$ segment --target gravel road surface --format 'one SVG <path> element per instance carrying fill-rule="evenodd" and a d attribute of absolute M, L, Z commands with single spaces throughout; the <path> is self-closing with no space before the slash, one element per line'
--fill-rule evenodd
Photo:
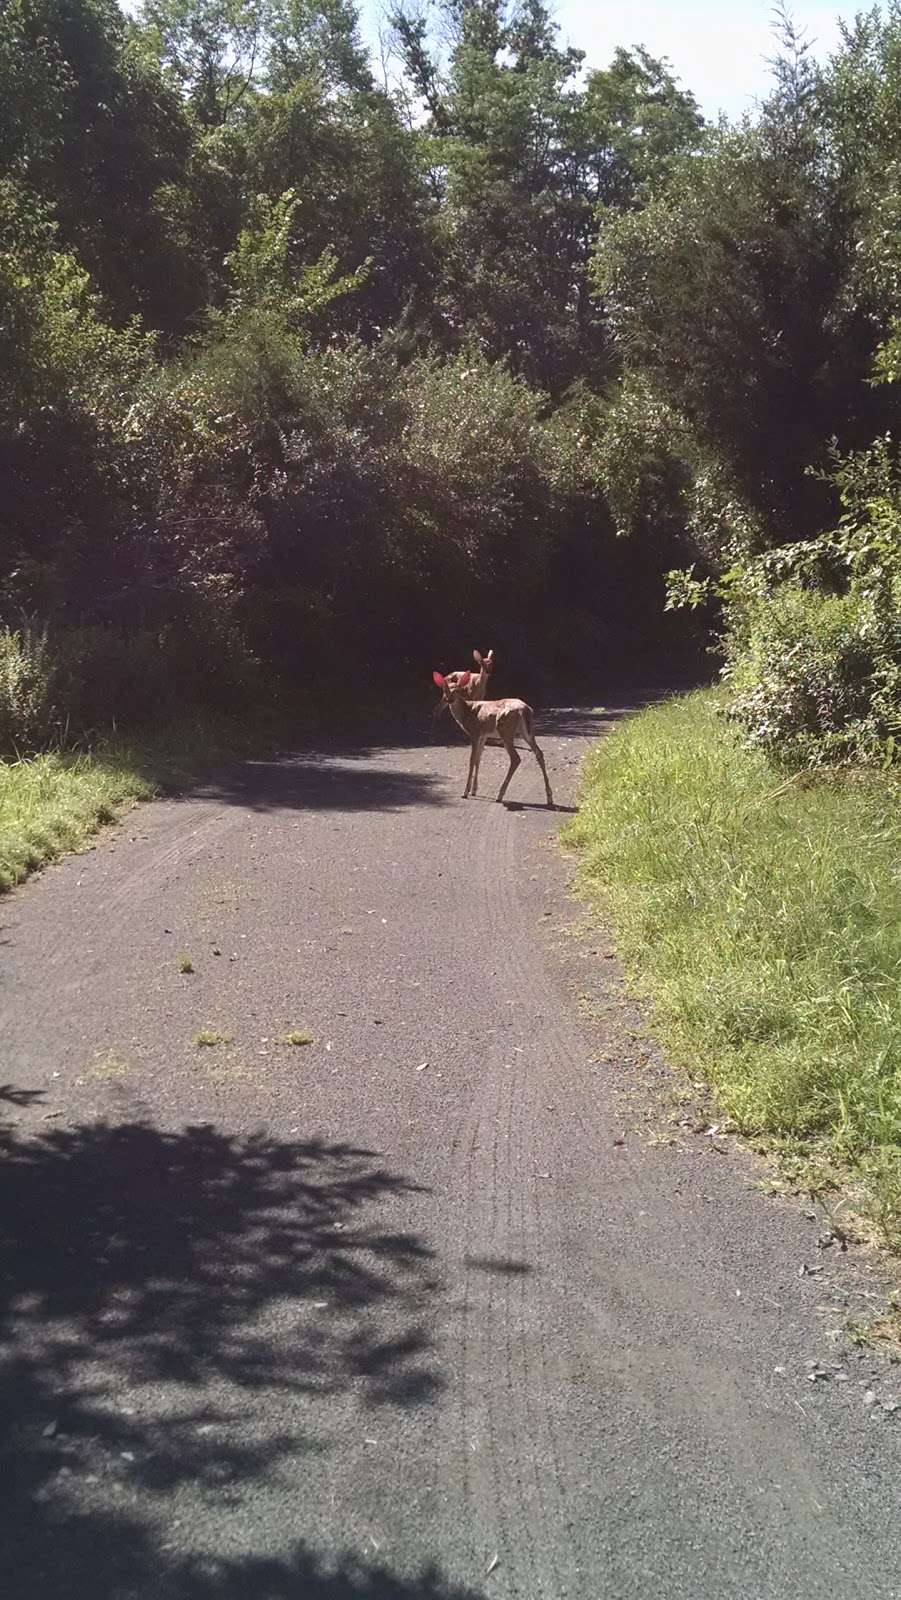
<path fill-rule="evenodd" d="M 445 744 L 326 750 L 246 764 L 189 796 L 136 809 L 90 853 L 64 861 L 0 906 L 0 1323 L 4 1433 L 0 1591 L 11 1600 L 555 1600 L 889 1600 L 901 1586 L 901 1371 L 842 1341 L 836 1330 L 878 1304 L 879 1276 L 861 1255 L 818 1246 L 823 1222 L 761 1192 L 756 1159 L 687 1121 L 673 1146 L 660 1137 L 674 1084 L 645 1039 L 602 930 L 584 928 L 534 762 L 526 753 L 503 808 L 492 803 L 505 758 L 489 749 L 481 768 L 485 798 L 463 803 L 466 746 Z M 577 711 L 547 714 L 537 725 L 559 801 L 571 803 L 579 764 L 603 720 Z"/>

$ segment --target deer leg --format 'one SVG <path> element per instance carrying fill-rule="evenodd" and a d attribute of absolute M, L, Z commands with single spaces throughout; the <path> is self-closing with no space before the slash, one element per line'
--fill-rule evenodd
<path fill-rule="evenodd" d="M 480 764 L 485 742 L 485 738 L 479 738 L 474 745 L 474 775 L 472 791 L 473 798 L 477 795 Z"/>
<path fill-rule="evenodd" d="M 497 729 L 509 756 L 510 763 L 508 771 L 497 796 L 497 802 L 502 802 L 511 779 L 514 773 L 521 762 L 521 758 L 515 746 L 515 734 L 506 730 Z"/>
<path fill-rule="evenodd" d="M 475 774 L 476 756 L 476 752 L 477 746 L 475 740 L 471 745 L 468 773 L 465 787 L 463 795 L 464 799 L 469 798 Z"/>
<path fill-rule="evenodd" d="M 535 756 L 540 768 L 544 782 L 546 793 L 547 806 L 554 810 L 554 802 L 543 753 L 537 744 L 534 740 L 530 743 L 532 751 Z"/>
<path fill-rule="evenodd" d="M 535 739 L 530 718 L 524 724 L 523 731 L 526 740 L 539 765 L 545 785 L 547 806 L 554 810 L 554 803 L 546 767 L 544 756 Z"/>

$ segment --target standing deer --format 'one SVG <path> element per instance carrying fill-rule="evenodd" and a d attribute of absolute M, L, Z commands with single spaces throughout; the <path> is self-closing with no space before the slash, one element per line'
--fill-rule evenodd
<path fill-rule="evenodd" d="M 446 681 L 453 690 L 466 678 L 467 682 L 465 689 L 466 698 L 472 701 L 486 699 L 490 676 L 494 668 L 494 653 L 492 648 L 484 657 L 477 649 L 472 652 L 478 671 L 474 673 L 463 670 L 450 672 L 446 676 Z M 443 696 L 437 705 L 434 715 L 435 721 L 447 707 L 448 701 Z"/>
<path fill-rule="evenodd" d="M 483 658 L 479 650 L 472 650 L 473 658 L 479 671 L 474 674 L 470 671 L 455 671 L 446 675 L 446 681 L 453 689 L 459 685 L 463 688 L 467 699 L 471 701 L 486 699 L 490 676 L 494 667 L 494 653 L 492 647 Z M 465 686 L 460 683 L 464 677 L 467 681 Z"/>
<path fill-rule="evenodd" d="M 442 691 L 443 698 L 455 720 L 470 740 L 471 750 L 468 775 L 463 799 L 477 794 L 479 768 L 484 745 L 492 735 L 507 749 L 510 765 L 496 799 L 502 801 L 514 772 L 522 761 L 514 744 L 517 735 L 521 735 L 536 757 L 544 780 L 548 807 L 554 809 L 554 803 L 543 754 L 534 737 L 532 709 L 520 699 L 506 699 L 494 701 L 470 700 L 468 695 L 474 674 L 468 671 L 454 674 L 455 683 L 451 683 L 450 678 L 434 670 L 432 679 Z"/>

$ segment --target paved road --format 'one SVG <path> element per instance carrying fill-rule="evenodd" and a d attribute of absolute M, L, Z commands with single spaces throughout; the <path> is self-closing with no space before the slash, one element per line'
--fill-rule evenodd
<path fill-rule="evenodd" d="M 650 1595 L 698 1600 L 876 1600 L 901 1594 L 901 1421 L 879 1403 L 901 1388 L 897 1374 L 834 1341 L 833 1331 L 879 1287 L 864 1263 L 816 1247 L 821 1225 L 758 1192 L 752 1159 L 696 1132 L 671 1148 L 643 1135 L 644 1079 L 665 1087 L 600 933 L 573 938 L 574 907 L 535 767 L 525 758 L 507 808 L 460 800 L 466 756 L 460 743 L 305 754 L 249 765 L 190 797 L 138 809 L 91 854 L 69 860 L 2 904 L 0 1030 L 5 1130 L 0 1158 L 0 1315 L 6 1360 L 0 1397 L 13 1458 L 3 1477 L 0 1585 L 7 1600 L 589 1600 Z M 545 750 L 561 800 L 599 720 L 573 712 L 545 719 Z M 193 1041 L 206 1028 L 230 1039 L 207 1047 Z M 488 752 L 482 774 L 492 779 L 503 757 Z M 307 1028 L 311 1045 L 277 1042 Z M 810 1381 L 809 1361 L 832 1375 Z"/>

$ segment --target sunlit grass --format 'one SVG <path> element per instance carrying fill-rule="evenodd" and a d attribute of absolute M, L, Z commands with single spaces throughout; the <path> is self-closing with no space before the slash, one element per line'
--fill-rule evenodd
<path fill-rule="evenodd" d="M 0 761 L 0 890 L 9 889 L 33 871 L 69 851 L 83 849 L 99 828 L 115 819 L 130 803 L 190 782 L 217 761 L 252 749 L 247 731 L 233 724 L 196 719 L 138 739 L 108 742 L 89 752 L 53 751 L 14 761 Z"/>
<path fill-rule="evenodd" d="M 8 889 L 33 870 L 69 851 L 81 848 L 99 827 L 112 820 L 128 802 L 151 795 L 154 784 L 126 761 L 107 757 L 50 753 L 12 763 L 0 762 L 0 888 Z"/>
<path fill-rule="evenodd" d="M 214 1048 L 220 1045 L 230 1044 L 233 1040 L 233 1034 L 216 1028 L 209 1027 L 199 1030 L 193 1037 L 193 1042 L 196 1048 Z"/>
<path fill-rule="evenodd" d="M 725 1112 L 747 1133 L 820 1142 L 834 1158 L 857 1167 L 865 1204 L 886 1239 L 901 1245 L 901 783 L 896 775 L 840 775 L 784 780 L 760 755 L 747 751 L 717 712 L 716 693 L 705 692 L 649 709 L 603 743 L 589 760 L 579 814 L 567 834 L 583 851 L 583 884 L 609 909 L 631 977 L 652 1003 L 659 1031 L 676 1058 L 710 1081 Z"/>

